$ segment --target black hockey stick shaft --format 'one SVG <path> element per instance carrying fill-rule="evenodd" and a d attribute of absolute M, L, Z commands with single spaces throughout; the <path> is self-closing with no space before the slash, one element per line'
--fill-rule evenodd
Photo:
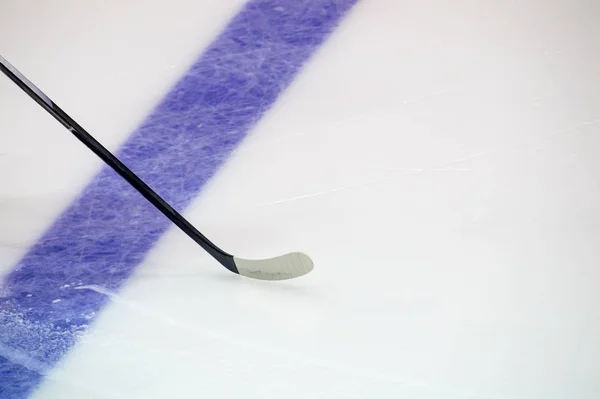
<path fill-rule="evenodd" d="M 195 227 L 153 190 L 148 185 L 102 145 L 97 140 L 75 121 L 13 66 L 0 55 L 0 70 L 42 107 L 52 115 L 78 139 L 114 170 L 153 205 L 184 232 L 224 266 L 232 272 L 238 273 L 237 267 L 232 256 L 219 248 L 198 231 Z"/>

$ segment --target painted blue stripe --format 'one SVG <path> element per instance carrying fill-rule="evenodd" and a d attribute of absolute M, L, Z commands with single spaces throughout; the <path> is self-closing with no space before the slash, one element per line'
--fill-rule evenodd
<path fill-rule="evenodd" d="M 250 129 L 272 104 L 356 0 L 253 0 L 248 3 L 133 134 L 119 152 L 121 159 L 178 209 L 185 208 Z M 0 302 L 0 395 L 2 399 L 23 399 L 38 385 L 46 373 L 75 343 L 105 304 L 106 297 L 94 291 L 74 289 L 80 285 L 96 284 L 114 290 L 119 289 L 171 223 L 157 211 L 110 169 L 106 168 L 101 172 L 24 257 L 5 281 Z"/>

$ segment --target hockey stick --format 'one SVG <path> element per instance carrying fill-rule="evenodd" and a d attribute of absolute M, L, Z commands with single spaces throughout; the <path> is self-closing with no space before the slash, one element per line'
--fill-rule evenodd
<path fill-rule="evenodd" d="M 263 280 L 284 280 L 298 277 L 308 273 L 314 268 L 311 260 L 306 254 L 298 252 L 291 253 L 274 258 L 261 260 L 250 260 L 237 258 L 223 251 L 211 242 L 180 214 L 119 160 L 96 140 L 14 67 L 0 55 L 0 70 L 71 132 L 78 139 L 114 170 L 160 211 L 192 239 L 230 271 L 248 277 Z"/>

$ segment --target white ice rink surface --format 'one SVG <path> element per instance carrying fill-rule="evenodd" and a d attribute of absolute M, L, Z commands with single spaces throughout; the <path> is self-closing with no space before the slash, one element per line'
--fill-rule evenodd
<path fill-rule="evenodd" d="M 31 397 L 36 399 L 115 398 L 227 398 L 596 399 L 600 397 L 600 6 L 592 0 L 520 1 L 362 0 L 353 9 L 184 214 L 213 241 L 239 256 L 259 259 L 301 249 L 313 258 L 316 270 L 299 280 L 277 283 L 249 280 L 227 273 L 175 227 L 164 235 L 120 292 L 102 291 L 111 299 L 82 340 L 61 360 Z M 55 0 L 34 5 L 16 0 L 0 0 L 0 52 L 107 146 L 115 150 L 241 6 L 242 0 L 145 2 Z M 6 78 L 0 76 L 0 277 L 6 274 L 103 164 Z"/>

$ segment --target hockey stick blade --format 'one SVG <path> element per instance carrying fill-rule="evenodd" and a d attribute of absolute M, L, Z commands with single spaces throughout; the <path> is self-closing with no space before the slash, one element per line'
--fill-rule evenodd
<path fill-rule="evenodd" d="M 78 139 L 124 179 L 162 213 L 185 233 L 225 267 L 232 272 L 247 277 L 262 280 L 284 280 L 296 278 L 309 273 L 313 268 L 313 261 L 305 254 L 296 252 L 269 259 L 259 260 L 248 260 L 235 257 L 222 250 L 210 241 L 203 235 L 188 221 L 163 199 L 116 157 L 105 148 L 92 136 L 59 107 L 46 95 L 5 59 L 0 55 L 0 70 L 35 101 L 63 125 Z"/>
<path fill-rule="evenodd" d="M 248 277 L 263 280 L 283 280 L 290 279 L 301 276 L 310 272 L 313 268 L 313 262 L 305 253 L 295 252 L 274 258 L 261 260 L 252 260 L 242 259 L 233 257 L 239 274 Z"/>

